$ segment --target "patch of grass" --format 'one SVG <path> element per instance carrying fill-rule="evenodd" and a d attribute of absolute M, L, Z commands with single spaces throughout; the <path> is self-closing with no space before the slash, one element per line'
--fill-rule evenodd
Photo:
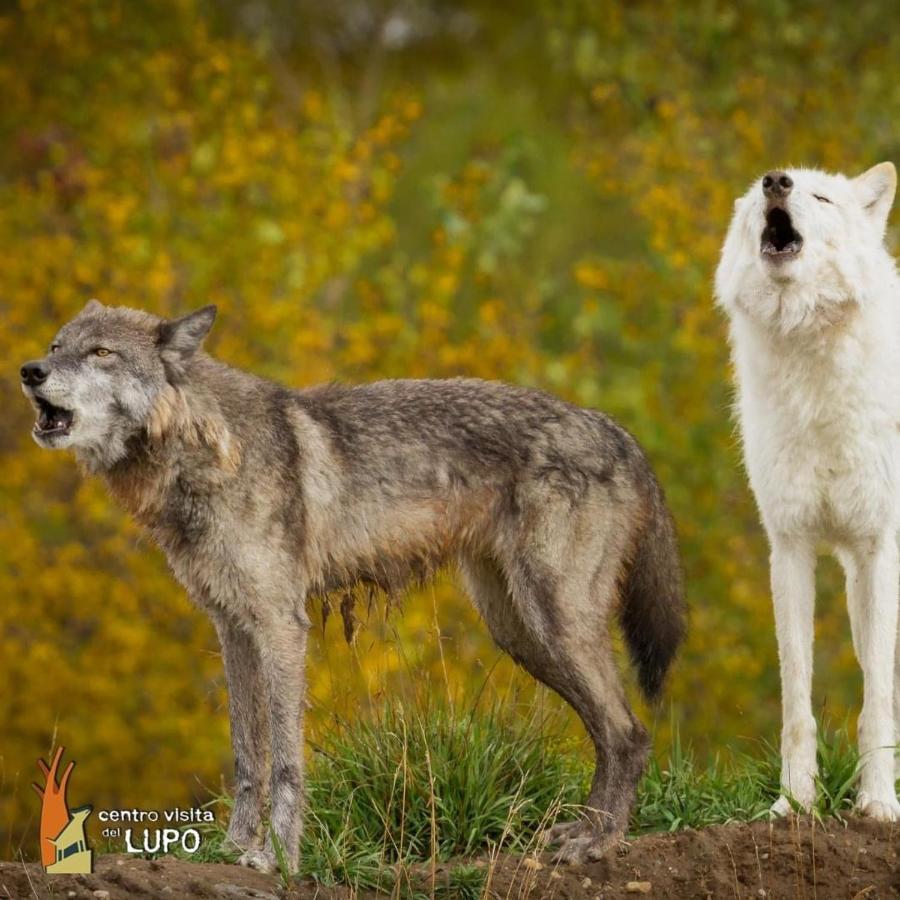
<path fill-rule="evenodd" d="M 486 877 L 488 852 L 534 850 L 537 834 L 558 818 L 572 818 L 585 796 L 592 768 L 585 744 L 563 737 L 562 720 L 534 713 L 529 719 L 500 704 L 486 709 L 411 705 L 387 703 L 378 715 L 340 724 L 314 751 L 307 773 L 307 812 L 301 848 L 301 874 L 325 883 L 388 891 L 399 897 L 479 897 Z M 763 743 L 699 764 L 690 748 L 683 747 L 677 735 L 666 762 L 652 759 L 640 786 L 631 825 L 632 835 L 764 818 L 779 792 L 779 755 L 774 745 Z M 845 729 L 823 730 L 819 741 L 820 789 L 816 814 L 822 817 L 846 814 L 852 806 L 858 758 Z M 219 824 L 208 826 L 197 860 L 234 859 L 224 848 L 224 832 Z M 483 857 L 477 866 L 470 861 L 475 854 Z"/>
<path fill-rule="evenodd" d="M 437 885 L 435 895 L 439 900 L 443 898 L 461 900 L 478 900 L 482 895 L 486 873 L 484 869 L 471 865 L 462 864 L 453 867 L 450 871 L 445 885 Z"/>
<path fill-rule="evenodd" d="M 291 873 L 284 845 L 270 825 L 268 831 L 269 835 L 275 855 L 278 870 L 283 886 L 286 888 L 290 887 Z"/>
<path fill-rule="evenodd" d="M 768 816 L 770 807 L 779 794 L 779 775 L 781 763 L 777 748 L 767 743 L 760 743 L 755 754 L 732 751 L 727 758 L 717 757 L 705 765 L 698 764 L 690 748 L 683 748 L 677 733 L 667 761 L 651 760 L 639 789 L 631 826 L 634 834 L 656 831 L 674 831 L 680 828 L 701 828 L 733 822 L 750 822 Z M 848 737 L 846 727 L 835 731 L 821 730 L 819 737 L 819 792 L 814 814 L 821 818 L 844 815 L 850 812 L 856 795 L 854 787 L 860 759 Z"/>
<path fill-rule="evenodd" d="M 856 795 L 855 785 L 860 763 L 860 758 L 857 748 L 849 739 L 846 727 L 832 732 L 822 729 L 818 737 L 818 751 L 819 775 L 817 779 L 818 797 L 815 813 L 820 817 L 831 816 L 839 817 L 851 811 Z"/>
<path fill-rule="evenodd" d="M 425 709 L 388 703 L 377 717 L 344 724 L 317 748 L 307 776 L 308 811 L 301 850 L 303 872 L 326 883 L 343 882 L 362 887 L 384 886 L 412 866 L 466 856 L 500 844 L 507 850 L 523 850 L 548 813 L 582 802 L 589 772 L 576 748 L 563 738 L 555 722 L 536 713 L 524 720 L 500 708 L 461 711 L 443 704 Z M 480 871 L 469 866 L 451 869 L 446 888 L 462 891 L 481 877 Z"/>
<path fill-rule="evenodd" d="M 633 834 L 705 827 L 710 825 L 753 821 L 768 816 L 770 807 L 780 792 L 780 757 L 777 747 L 765 742 L 758 743 L 756 754 L 734 751 L 725 759 L 718 756 L 705 765 L 698 764 L 690 748 L 684 749 L 676 730 L 675 739 L 667 761 L 651 760 L 639 789 L 631 826 Z M 858 752 L 849 739 L 846 728 L 831 730 L 824 728 L 820 731 L 818 745 L 819 773 L 818 798 L 814 814 L 821 818 L 846 814 L 851 810 L 855 794 L 854 784 L 859 762 Z"/>
<path fill-rule="evenodd" d="M 769 807 L 778 795 L 779 765 L 776 753 L 767 745 L 762 746 L 763 755 L 758 758 L 736 753 L 726 761 L 717 756 L 704 765 L 698 763 L 691 748 L 683 748 L 677 732 L 668 760 L 651 759 L 639 789 L 631 824 L 632 834 L 702 827 L 736 821 L 751 821 L 767 815 Z"/>

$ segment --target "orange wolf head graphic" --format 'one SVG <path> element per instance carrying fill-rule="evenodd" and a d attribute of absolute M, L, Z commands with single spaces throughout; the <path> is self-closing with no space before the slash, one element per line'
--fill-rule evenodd
<path fill-rule="evenodd" d="M 92 851 L 88 848 L 84 831 L 84 823 L 93 808 L 89 805 L 79 807 L 70 812 L 67 804 L 66 795 L 69 778 L 75 764 L 73 760 L 68 763 L 58 783 L 56 779 L 58 767 L 65 748 L 61 746 L 57 749 L 50 767 L 42 758 L 36 762 L 47 782 L 42 789 L 36 782 L 31 784 L 41 800 L 40 837 L 41 861 L 47 873 L 92 873 Z"/>

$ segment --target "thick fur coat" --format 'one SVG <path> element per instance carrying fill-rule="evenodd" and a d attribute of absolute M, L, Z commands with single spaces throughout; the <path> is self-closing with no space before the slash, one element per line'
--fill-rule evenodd
<path fill-rule="evenodd" d="M 235 801 L 228 833 L 244 864 L 275 868 L 275 836 L 296 868 L 301 818 L 304 657 L 309 625 L 307 598 L 363 583 L 393 593 L 454 563 L 497 644 L 533 675 L 563 696 L 580 715 L 596 748 L 598 762 L 583 820 L 554 829 L 561 860 L 596 858 L 623 834 L 647 752 L 648 736 L 627 705 L 608 636 L 610 618 L 618 614 L 645 693 L 655 697 L 686 628 L 676 537 L 660 488 L 634 438 L 603 414 L 575 407 L 541 392 L 474 380 L 388 381 L 354 387 L 332 385 L 297 392 L 223 365 L 199 349 L 216 313 L 211 306 L 175 321 L 94 302 L 58 333 L 47 356 L 22 367 L 23 389 L 36 408 L 35 440 L 43 447 L 70 447 L 157 540 L 177 577 L 217 626 L 227 675 L 235 766 Z M 262 834 L 268 790 L 271 830 Z"/>
<path fill-rule="evenodd" d="M 782 795 L 774 811 L 787 812 L 789 797 L 808 809 L 815 803 L 816 731 L 811 698 L 815 558 L 820 545 L 834 552 L 844 568 L 854 647 L 864 675 L 864 699 L 858 728 L 861 763 L 858 810 L 879 819 L 900 820 L 900 809 L 894 789 L 894 750 L 900 725 L 900 659 L 898 655 L 898 532 L 900 521 L 900 282 L 883 237 L 897 182 L 894 165 L 884 162 L 854 179 L 805 168 L 770 172 L 737 201 L 716 276 L 716 299 L 729 318 L 732 354 L 738 390 L 737 406 L 747 470 L 771 547 L 771 583 L 781 664 L 783 706 Z"/>

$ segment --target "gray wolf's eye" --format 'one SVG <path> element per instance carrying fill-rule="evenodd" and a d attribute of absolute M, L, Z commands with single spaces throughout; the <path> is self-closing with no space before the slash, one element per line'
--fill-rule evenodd
<path fill-rule="evenodd" d="M 52 344 L 49 349 L 51 354 L 56 353 L 59 348 L 60 344 Z"/>
<path fill-rule="evenodd" d="M 102 357 L 108 356 L 113 352 L 108 349 L 102 347 L 98 347 L 92 351 L 94 355 Z"/>
<path fill-rule="evenodd" d="M 814 198 L 819 201 L 825 203 L 831 204 L 833 202 L 826 197 L 817 194 L 813 194 Z"/>

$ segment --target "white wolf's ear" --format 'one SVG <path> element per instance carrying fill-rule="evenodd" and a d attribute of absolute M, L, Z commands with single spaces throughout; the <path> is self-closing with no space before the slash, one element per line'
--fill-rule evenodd
<path fill-rule="evenodd" d="M 210 330 L 216 317 L 217 309 L 214 305 L 209 305 L 178 319 L 162 321 L 158 329 L 157 342 L 163 362 L 176 373 L 181 373 L 185 364 L 195 353 Z"/>
<path fill-rule="evenodd" d="M 883 231 L 886 226 L 889 212 L 893 203 L 897 181 L 897 176 L 894 164 L 890 162 L 883 162 L 876 165 L 857 177 L 851 182 L 869 218 Z"/>

